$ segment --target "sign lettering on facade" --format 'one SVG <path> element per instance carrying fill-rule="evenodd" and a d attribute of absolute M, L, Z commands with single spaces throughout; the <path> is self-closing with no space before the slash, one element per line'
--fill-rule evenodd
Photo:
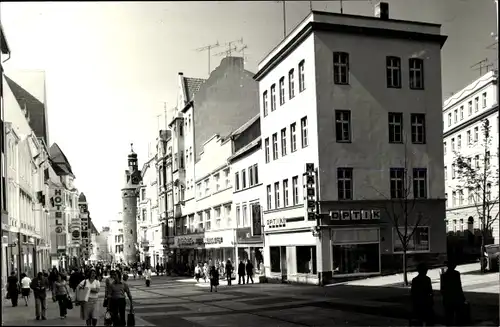
<path fill-rule="evenodd" d="M 204 243 L 204 239 L 200 237 L 199 238 L 185 237 L 179 237 L 177 240 L 177 244 L 180 246 L 186 246 L 201 245 Z"/>
<path fill-rule="evenodd" d="M 62 190 L 60 189 L 55 189 L 54 194 L 53 202 L 53 206 L 55 209 L 55 222 L 56 228 L 55 230 L 58 235 L 64 231 L 63 225 L 64 226 L 63 202 Z"/>
<path fill-rule="evenodd" d="M 223 238 L 221 237 L 214 237 L 210 238 L 205 238 L 204 241 L 205 244 L 222 244 L 223 242 Z"/>
<path fill-rule="evenodd" d="M 284 218 L 273 218 L 271 219 L 267 219 L 266 225 L 270 228 L 276 228 L 285 227 L 286 225 L 286 219 Z"/>
<path fill-rule="evenodd" d="M 262 235 L 262 225 L 261 220 L 262 218 L 261 213 L 261 209 L 260 204 L 253 204 L 251 205 L 252 211 L 251 209 L 252 217 L 252 231 L 251 231 L 253 236 L 258 236 Z"/>
<path fill-rule="evenodd" d="M 380 210 L 342 210 L 340 211 L 330 211 L 330 217 L 332 221 L 353 221 L 374 220 L 380 220 L 381 214 Z"/>

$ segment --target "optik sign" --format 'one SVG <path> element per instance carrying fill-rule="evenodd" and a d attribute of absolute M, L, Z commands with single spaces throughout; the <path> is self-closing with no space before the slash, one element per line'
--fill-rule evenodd
<path fill-rule="evenodd" d="M 56 233 L 63 233 L 64 229 L 64 223 L 63 204 L 64 206 L 63 199 L 62 190 L 60 189 L 55 189 L 53 206 L 55 207 L 55 221 L 56 227 L 55 229 Z"/>

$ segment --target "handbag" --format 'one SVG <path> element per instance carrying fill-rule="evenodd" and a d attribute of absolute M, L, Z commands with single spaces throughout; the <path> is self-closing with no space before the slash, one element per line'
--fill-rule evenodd
<path fill-rule="evenodd" d="M 105 298 L 103 301 L 103 307 L 106 308 L 108 307 L 108 298 Z"/>
<path fill-rule="evenodd" d="M 133 311 L 134 310 L 130 310 L 130 311 L 127 317 L 127 326 L 135 326 L 135 315 Z"/>
<path fill-rule="evenodd" d="M 75 300 L 77 303 L 84 302 L 88 302 L 89 297 L 90 293 L 90 289 L 88 288 L 86 288 L 86 284 L 87 280 L 86 279 L 82 287 L 78 286 L 78 287 L 76 291 L 76 296 Z"/>
<path fill-rule="evenodd" d="M 112 322 L 113 324 L 111 313 L 107 310 L 104 316 L 104 325 L 107 326 L 112 326 Z"/>
<path fill-rule="evenodd" d="M 66 309 L 70 310 L 73 309 L 73 305 L 72 300 L 68 295 L 65 300 L 65 303 Z"/>

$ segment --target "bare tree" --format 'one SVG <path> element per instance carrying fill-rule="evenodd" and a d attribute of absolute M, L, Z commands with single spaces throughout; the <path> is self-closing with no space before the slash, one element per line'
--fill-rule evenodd
<path fill-rule="evenodd" d="M 402 160 L 402 167 L 398 168 L 392 168 L 390 171 L 390 195 L 387 195 L 380 191 L 376 190 L 378 194 L 384 197 L 390 205 L 381 207 L 387 215 L 401 245 L 402 259 L 403 277 L 405 286 L 409 285 L 407 273 L 408 271 L 408 252 L 415 249 L 414 238 L 415 234 L 419 229 L 423 220 L 423 215 L 415 210 L 419 199 L 427 197 L 426 178 L 422 179 L 424 184 L 420 186 L 420 180 L 414 178 L 414 173 L 418 174 L 421 170 L 411 167 L 407 146 L 405 141 L 404 146 L 404 156 Z"/>
<path fill-rule="evenodd" d="M 493 224 L 498 218 L 499 213 L 492 215 L 495 207 L 498 207 L 499 199 L 498 195 L 492 198 L 492 189 L 494 185 L 498 185 L 498 181 L 499 173 L 498 166 L 492 165 L 491 146 L 492 141 L 491 128 L 488 118 L 482 121 L 482 140 L 474 139 L 479 150 L 473 159 L 462 154 L 456 153 L 455 167 L 457 175 L 460 182 L 460 190 L 467 189 L 469 193 L 469 199 L 473 201 L 474 207 L 477 212 L 480 223 L 480 230 L 482 238 L 481 245 L 481 263 L 484 261 L 485 241 L 492 230 Z M 485 266 L 481 264 L 481 271 L 484 272 Z"/>

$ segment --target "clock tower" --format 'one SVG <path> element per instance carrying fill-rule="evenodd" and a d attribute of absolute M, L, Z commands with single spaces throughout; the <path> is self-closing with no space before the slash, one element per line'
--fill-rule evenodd
<path fill-rule="evenodd" d="M 126 180 L 124 188 L 121 190 L 122 194 L 123 208 L 122 212 L 123 226 L 123 255 L 125 263 L 132 264 L 138 261 L 137 250 L 138 252 L 137 241 L 137 217 L 138 195 L 138 188 L 141 182 L 141 172 L 138 168 L 138 162 L 137 155 L 133 150 L 133 144 L 131 144 L 131 152 L 128 156 L 128 170 L 126 170 L 125 175 Z"/>

